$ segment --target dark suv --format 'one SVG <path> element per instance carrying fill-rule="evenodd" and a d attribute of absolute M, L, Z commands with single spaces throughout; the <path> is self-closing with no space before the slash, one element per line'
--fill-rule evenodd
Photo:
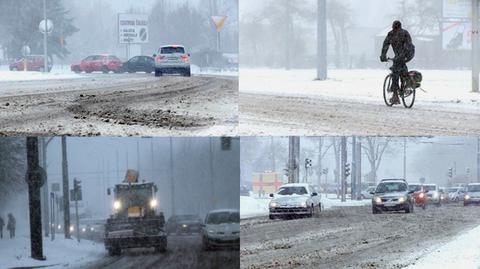
<path fill-rule="evenodd" d="M 411 195 L 413 192 L 409 190 L 408 185 L 406 181 L 402 179 L 383 179 L 377 186 L 374 192 L 370 192 L 373 196 L 372 201 L 372 210 L 373 214 L 377 214 L 386 211 L 405 211 L 405 213 L 409 213 L 413 212 L 413 200 Z"/>

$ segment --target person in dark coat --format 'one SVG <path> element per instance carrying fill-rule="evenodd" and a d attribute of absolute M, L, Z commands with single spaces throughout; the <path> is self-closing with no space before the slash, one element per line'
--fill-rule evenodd
<path fill-rule="evenodd" d="M 392 29 L 387 35 L 383 43 L 380 59 L 381 62 L 387 62 L 387 57 L 386 55 L 390 45 L 394 52 L 395 56 L 393 59 L 393 64 L 391 68 L 392 74 L 392 86 L 394 94 L 391 100 L 392 104 L 399 104 L 398 91 L 400 89 L 399 80 L 400 77 L 408 73 L 408 68 L 406 64 L 408 62 L 414 57 L 414 46 L 410 35 L 408 31 L 403 29 L 400 21 L 397 20 L 392 23 Z"/>
<path fill-rule="evenodd" d="M 10 233 L 10 238 L 14 238 L 15 237 L 16 221 L 14 217 L 10 212 L 8 215 L 7 231 L 8 229 Z"/>
<path fill-rule="evenodd" d="M 0 238 L 3 238 L 3 228 L 5 224 L 5 223 L 2 217 L 0 215 Z"/>

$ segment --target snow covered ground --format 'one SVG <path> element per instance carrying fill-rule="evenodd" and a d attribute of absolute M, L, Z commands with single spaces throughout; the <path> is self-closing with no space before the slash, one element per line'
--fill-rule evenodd
<path fill-rule="evenodd" d="M 4 238 L 0 240 L 0 268 L 26 267 L 35 266 L 50 266 L 47 268 L 67 268 L 74 265 L 79 267 L 84 263 L 96 260 L 105 256 L 105 250 L 103 244 L 86 240 L 82 240 L 79 244 L 75 239 L 65 240 L 61 234 L 57 234 L 56 240 L 52 241 L 48 238 L 44 238 L 43 244 L 44 256 L 46 256 L 46 261 L 41 261 L 35 260 L 30 257 L 30 242 L 29 237 L 25 235 L 17 237 L 13 239 L 6 238 L 4 230 Z"/>
<path fill-rule="evenodd" d="M 268 204 L 272 198 L 255 198 L 251 196 L 240 196 L 240 215 L 242 219 L 263 216 L 267 216 L 269 212 Z M 336 195 L 332 194 L 322 194 L 321 201 L 323 205 L 323 209 L 331 209 L 335 207 L 343 207 L 362 206 L 371 205 L 371 200 L 367 199 L 359 201 L 353 200 L 347 200 L 342 203 L 340 199 L 336 199 Z"/>
<path fill-rule="evenodd" d="M 406 268 L 408 269 L 426 269 L 449 268 L 476 269 L 480 268 L 480 239 L 480 226 L 473 229 L 440 247 L 434 251 L 419 259 L 417 263 Z"/>
<path fill-rule="evenodd" d="M 346 70 L 329 70 L 327 81 L 315 81 L 316 71 L 312 69 L 302 70 L 290 70 L 251 68 L 240 68 L 240 83 L 239 88 L 241 92 L 252 93 L 297 96 L 318 96 L 337 99 L 354 100 L 364 102 L 379 102 L 383 103 L 382 90 L 384 78 L 389 73 L 388 66 L 383 70 L 358 69 Z M 435 105 L 447 106 L 454 108 L 480 109 L 480 94 L 471 92 L 471 71 L 467 70 L 421 70 L 423 77 L 422 87 L 426 92 L 418 90 L 416 102 Z"/>
<path fill-rule="evenodd" d="M 24 81 L 39 80 L 62 79 L 69 79 L 80 78 L 82 75 L 71 72 L 69 66 L 59 66 L 55 65 L 50 72 L 45 74 L 40 72 L 30 71 L 22 72 L 24 71 L 9 71 L 7 66 L 0 66 L 0 81 Z"/>

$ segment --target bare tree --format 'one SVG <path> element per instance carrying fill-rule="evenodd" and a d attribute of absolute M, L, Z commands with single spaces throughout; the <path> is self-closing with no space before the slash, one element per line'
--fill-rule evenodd
<path fill-rule="evenodd" d="M 343 67 L 348 66 L 349 60 L 349 42 L 347 36 L 347 30 L 351 23 L 351 18 L 352 12 L 348 5 L 344 2 L 336 0 L 330 0 L 327 4 L 327 17 L 329 22 L 335 42 L 335 58 L 334 62 L 336 67 Z"/>
<path fill-rule="evenodd" d="M 382 160 L 382 158 L 389 145 L 389 144 L 392 139 L 391 137 L 384 138 L 378 137 L 364 137 L 366 142 L 362 143 L 363 152 L 366 155 L 370 165 L 370 178 L 375 184 L 377 181 L 377 172 Z"/>

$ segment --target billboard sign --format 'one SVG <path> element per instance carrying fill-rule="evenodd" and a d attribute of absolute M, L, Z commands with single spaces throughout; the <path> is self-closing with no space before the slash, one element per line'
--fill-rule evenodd
<path fill-rule="evenodd" d="M 460 21 L 453 21 L 449 22 L 442 22 L 442 48 L 445 50 L 471 50 L 472 44 L 472 37 L 471 35 L 472 31 L 472 27 L 470 22 Z"/>
<path fill-rule="evenodd" d="M 471 18 L 472 2 L 471 0 L 443 0 L 443 17 L 446 18 Z"/>
<path fill-rule="evenodd" d="M 148 15 L 144 14 L 129 14 L 120 13 L 118 16 L 119 43 L 124 44 L 137 44 L 148 43 L 149 38 L 148 29 Z"/>

